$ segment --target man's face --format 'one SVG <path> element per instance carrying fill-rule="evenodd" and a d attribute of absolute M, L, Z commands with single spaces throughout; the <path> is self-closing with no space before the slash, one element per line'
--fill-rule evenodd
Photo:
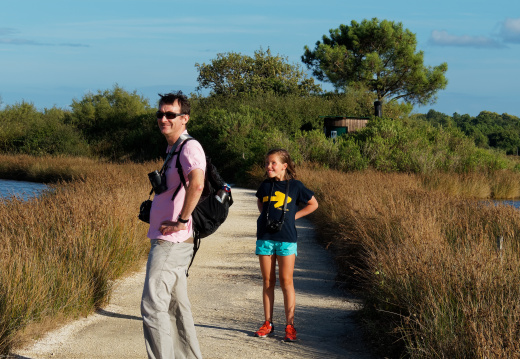
<path fill-rule="evenodd" d="M 166 116 L 162 116 L 162 118 L 157 118 L 159 128 L 162 134 L 169 140 L 173 140 L 174 141 L 181 135 L 184 130 L 185 126 L 189 119 L 189 115 L 181 115 L 183 116 L 178 116 L 173 119 L 167 119 Z M 175 101 L 173 105 L 163 104 L 159 107 L 159 111 L 165 113 L 172 112 L 180 115 L 181 111 L 178 101 Z"/>

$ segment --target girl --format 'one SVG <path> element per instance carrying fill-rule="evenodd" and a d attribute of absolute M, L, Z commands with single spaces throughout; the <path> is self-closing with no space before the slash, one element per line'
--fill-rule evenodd
<path fill-rule="evenodd" d="M 256 193 L 258 208 L 261 213 L 257 221 L 257 236 L 256 253 L 259 257 L 261 271 L 263 279 L 263 299 L 265 322 L 255 334 L 256 337 L 265 337 L 273 333 L 274 327 L 272 322 L 276 279 L 275 267 L 278 260 L 280 286 L 283 292 L 286 324 L 284 341 L 296 341 L 296 331 L 294 327 L 295 293 L 293 282 L 293 276 L 295 260 L 297 253 L 297 236 L 295 224 L 295 220 L 309 214 L 318 208 L 318 203 L 314 196 L 314 193 L 305 187 L 302 182 L 296 180 L 295 168 L 288 152 L 282 149 L 274 149 L 267 153 L 265 165 L 267 179 L 263 181 Z M 304 204 L 303 208 L 299 209 L 298 204 Z"/>

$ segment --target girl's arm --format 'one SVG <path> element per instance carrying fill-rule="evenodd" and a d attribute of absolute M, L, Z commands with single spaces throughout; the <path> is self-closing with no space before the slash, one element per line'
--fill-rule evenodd
<path fill-rule="evenodd" d="M 257 201 L 257 205 L 259 212 L 262 212 L 263 205 L 262 200 L 258 198 Z"/>
<path fill-rule="evenodd" d="M 311 213 L 317 209 L 318 207 L 318 203 L 314 196 L 307 202 L 307 205 L 300 210 L 295 214 L 295 219 L 298 219 L 303 217 Z"/>

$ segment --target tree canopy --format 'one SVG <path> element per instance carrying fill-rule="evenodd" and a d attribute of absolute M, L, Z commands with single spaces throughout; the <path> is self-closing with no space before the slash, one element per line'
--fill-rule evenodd
<path fill-rule="evenodd" d="M 149 101 L 134 91 L 130 93 L 116 84 L 111 90 L 98 90 L 96 94 L 92 93 L 85 94 L 81 100 L 74 99 L 71 105 L 72 111 L 66 115 L 66 122 L 79 130 L 88 143 L 92 153 L 102 157 L 121 160 L 131 158 L 137 160 L 158 158 L 163 152 L 166 145 L 163 137 L 157 129 L 157 122 L 154 115 L 155 109 L 149 106 Z"/>
<path fill-rule="evenodd" d="M 136 93 L 138 92 L 129 93 L 117 84 L 110 90 L 98 90 L 97 94 L 91 93 L 85 94 L 81 100 L 73 99 L 71 106 L 72 110 L 69 121 L 82 131 L 88 141 L 94 141 L 107 136 L 107 132 L 123 129 L 129 130 L 128 125 L 132 118 L 136 116 L 146 114 L 150 108 L 149 101 Z"/>
<path fill-rule="evenodd" d="M 517 155 L 520 150 L 520 118 L 504 113 L 501 115 L 493 112 L 485 111 L 480 112 L 477 116 L 473 117 L 467 114 L 461 115 L 455 112 L 452 117 L 430 109 L 427 114 L 420 114 L 414 115 L 415 119 L 423 120 L 428 122 L 437 127 L 457 127 L 467 136 L 473 139 L 476 145 L 481 148 L 493 148 L 501 150 L 509 154 Z"/>
<path fill-rule="evenodd" d="M 323 35 L 322 41 L 317 41 L 313 51 L 306 46 L 302 60 L 318 79 L 332 83 L 338 91 L 344 90 L 349 86 L 366 88 L 376 94 L 379 101 L 400 99 L 412 104 L 421 104 L 434 103 L 436 99 L 435 95 L 437 91 L 446 87 L 447 81 L 444 75 L 447 70 L 447 64 L 443 63 L 435 67 L 423 66 L 423 51 L 416 52 L 417 43 L 415 34 L 404 28 L 401 23 L 374 18 L 370 20 L 364 20 L 360 23 L 352 21 L 350 26 L 342 24 L 336 29 L 329 30 L 330 36 Z"/>
<path fill-rule="evenodd" d="M 233 52 L 217 54 L 217 58 L 212 60 L 209 64 L 194 64 L 199 72 L 197 80 L 199 84 L 197 91 L 204 89 L 210 89 L 213 95 L 236 95 L 240 93 L 256 94 L 261 93 L 273 93 L 279 95 L 295 94 L 304 95 L 321 91 L 321 87 L 314 83 L 314 78 L 308 78 L 300 66 L 288 63 L 288 58 L 280 55 L 272 55 L 268 48 L 265 52 L 261 49 L 254 53 L 253 57 Z"/>

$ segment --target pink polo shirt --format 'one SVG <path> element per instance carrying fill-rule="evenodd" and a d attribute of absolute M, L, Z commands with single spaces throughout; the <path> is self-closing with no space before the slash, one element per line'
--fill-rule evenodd
<path fill-rule="evenodd" d="M 189 221 L 186 225 L 187 229 L 167 235 L 162 235 L 158 228 L 164 220 L 176 221 L 183 206 L 186 191 L 181 181 L 176 167 L 177 155 L 174 155 L 167 165 L 166 174 L 168 190 L 159 195 L 155 195 L 153 201 L 150 214 L 150 225 L 147 237 L 151 239 L 160 239 L 177 243 L 187 240 L 191 235 L 193 231 L 192 217 L 190 216 Z M 193 169 L 202 169 L 205 173 L 206 165 L 206 159 L 205 154 L 199 142 L 195 140 L 190 140 L 184 145 L 180 157 L 180 161 L 187 184 L 189 184 L 188 175 Z M 180 183 L 181 188 L 173 200 L 172 197 Z M 167 151 L 172 147 L 168 146 Z"/>

